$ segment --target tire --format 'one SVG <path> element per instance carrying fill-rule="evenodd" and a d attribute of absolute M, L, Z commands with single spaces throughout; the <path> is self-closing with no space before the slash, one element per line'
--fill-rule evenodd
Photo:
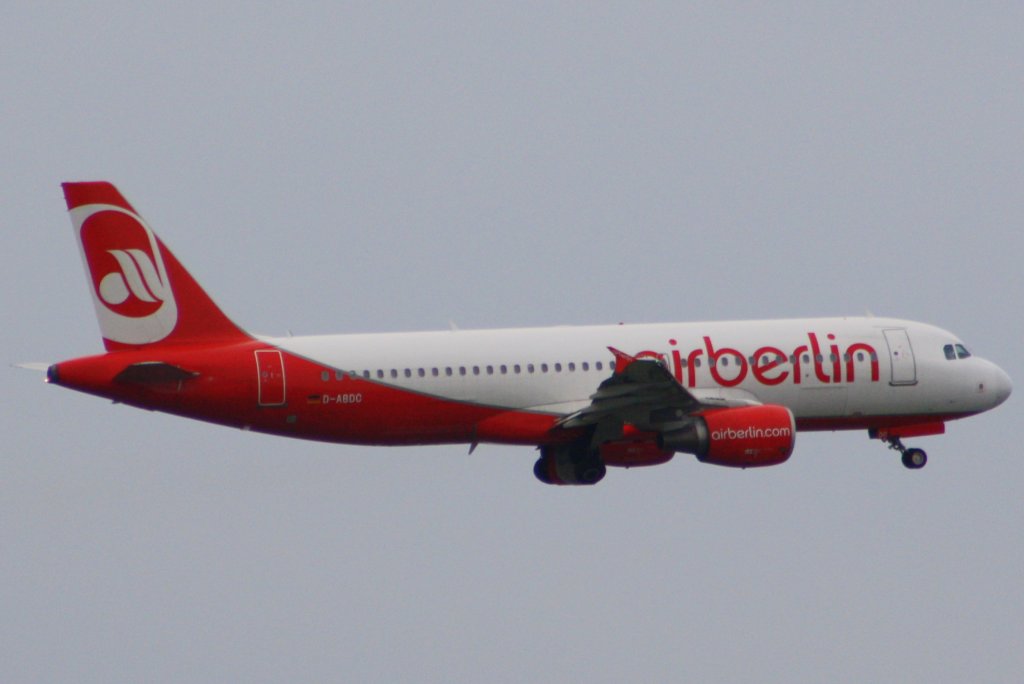
<path fill-rule="evenodd" d="M 924 450 L 916 448 L 906 449 L 902 457 L 902 461 L 905 467 L 915 470 L 922 468 L 927 464 L 927 456 Z"/>

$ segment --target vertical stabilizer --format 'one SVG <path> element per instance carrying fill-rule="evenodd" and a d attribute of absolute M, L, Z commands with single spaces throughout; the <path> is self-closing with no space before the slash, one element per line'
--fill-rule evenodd
<path fill-rule="evenodd" d="M 176 345 L 198 343 L 220 343 L 247 340 L 249 336 L 229 320 L 113 185 L 106 182 L 63 183 L 64 194 L 79 244 L 105 347 L 108 351 L 157 345 Z"/>

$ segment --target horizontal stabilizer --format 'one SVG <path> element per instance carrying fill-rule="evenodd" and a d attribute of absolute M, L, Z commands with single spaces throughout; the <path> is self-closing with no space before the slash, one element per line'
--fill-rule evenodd
<path fill-rule="evenodd" d="M 141 362 L 127 366 L 113 379 L 117 382 L 129 384 L 152 385 L 176 383 L 198 377 L 199 372 L 189 371 L 177 366 L 162 362 Z"/>
<path fill-rule="evenodd" d="M 21 363 L 11 364 L 14 367 L 41 372 L 45 372 L 51 364 L 44 362 L 23 362 Z"/>

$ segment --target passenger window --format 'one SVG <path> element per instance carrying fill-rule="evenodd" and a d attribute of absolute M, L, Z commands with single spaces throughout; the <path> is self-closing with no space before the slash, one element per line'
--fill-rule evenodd
<path fill-rule="evenodd" d="M 364 370 L 363 372 L 363 376 L 365 379 L 369 379 L 371 374 L 369 370 Z"/>
<path fill-rule="evenodd" d="M 417 372 L 418 372 L 418 376 L 422 378 L 425 377 L 426 373 L 424 368 L 419 368 Z"/>
<path fill-rule="evenodd" d="M 595 363 L 595 369 L 599 371 L 603 370 L 603 362 L 599 361 Z"/>
<path fill-rule="evenodd" d="M 453 375 L 453 371 L 451 367 L 445 367 L 445 375 L 449 377 Z"/>
<path fill-rule="evenodd" d="M 561 372 L 562 368 L 561 363 L 556 363 L 555 362 L 554 367 L 555 372 Z"/>
<path fill-rule="evenodd" d="M 547 373 L 549 369 L 547 363 L 542 363 L 541 366 L 541 372 L 543 373 Z"/>
<path fill-rule="evenodd" d="M 493 366 L 489 365 L 487 366 L 486 367 L 486 373 L 489 375 L 493 375 L 494 371 L 494 370 Z"/>
<path fill-rule="evenodd" d="M 378 379 L 383 379 L 384 377 L 384 371 L 381 369 L 377 369 L 376 374 Z"/>
<path fill-rule="evenodd" d="M 514 373 L 516 374 L 520 374 L 521 370 L 521 368 L 520 364 L 515 364 L 513 368 L 514 368 Z"/>
<path fill-rule="evenodd" d="M 406 378 L 410 378 L 412 375 L 411 369 L 406 368 L 405 370 L 404 368 L 404 374 Z"/>
<path fill-rule="evenodd" d="M 459 375 L 461 376 L 465 376 L 466 374 L 466 367 L 459 367 Z"/>
<path fill-rule="evenodd" d="M 575 371 L 575 363 L 570 361 L 567 365 L 567 367 L 568 371 L 573 372 Z"/>
<path fill-rule="evenodd" d="M 480 367 L 478 366 L 473 366 L 473 374 L 475 375 L 479 375 L 480 373 Z"/>
<path fill-rule="evenodd" d="M 527 369 L 528 373 L 532 373 L 531 374 L 535 372 L 535 368 L 534 364 L 531 363 L 527 365 Z"/>
<path fill-rule="evenodd" d="M 339 381 L 344 379 L 345 373 L 343 370 L 336 370 L 335 373 L 335 379 Z"/>
<path fill-rule="evenodd" d="M 948 344 L 943 347 L 944 355 L 947 360 L 956 360 L 956 354 L 954 350 L 954 346 L 952 344 Z"/>
<path fill-rule="evenodd" d="M 326 371 L 322 371 L 321 376 L 321 380 L 326 382 L 327 381 L 328 381 L 330 376 L 329 372 L 325 370 Z"/>
<path fill-rule="evenodd" d="M 501 365 L 500 368 L 500 373 L 503 374 L 507 374 L 507 366 L 505 365 Z"/>
<path fill-rule="evenodd" d="M 957 358 L 961 359 L 968 358 L 972 355 L 970 353 L 961 343 L 956 345 Z"/>
<path fill-rule="evenodd" d="M 582 369 L 583 371 L 587 371 L 589 370 L 589 366 L 588 362 L 582 362 Z"/>
<path fill-rule="evenodd" d="M 436 366 L 431 369 L 431 373 L 433 377 L 438 377 L 439 375 L 439 370 Z"/>
<path fill-rule="evenodd" d="M 396 378 L 398 377 L 398 373 L 397 369 L 392 369 L 391 368 L 390 373 L 391 378 Z"/>

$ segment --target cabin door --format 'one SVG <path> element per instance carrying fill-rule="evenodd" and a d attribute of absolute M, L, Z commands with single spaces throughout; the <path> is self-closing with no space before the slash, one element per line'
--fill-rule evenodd
<path fill-rule="evenodd" d="M 908 334 L 906 329 L 887 329 L 883 331 L 889 349 L 891 370 L 891 385 L 913 385 L 917 383 L 916 374 L 916 365 Z"/>

